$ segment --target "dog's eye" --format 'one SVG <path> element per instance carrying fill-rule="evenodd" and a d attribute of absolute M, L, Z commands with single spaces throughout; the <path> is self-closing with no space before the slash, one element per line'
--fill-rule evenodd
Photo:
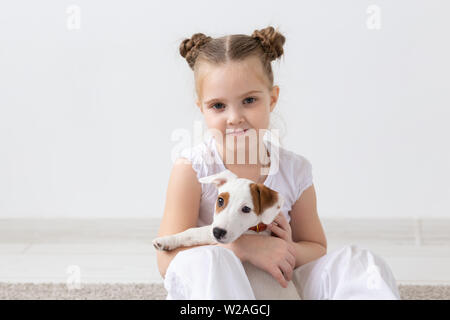
<path fill-rule="evenodd" d="M 218 203 L 219 207 L 223 206 L 224 202 L 223 198 L 219 197 L 217 201 L 218 201 Z"/>
<path fill-rule="evenodd" d="M 249 213 L 251 210 L 252 209 L 247 206 L 245 206 L 242 208 L 242 212 L 247 213 Z"/>

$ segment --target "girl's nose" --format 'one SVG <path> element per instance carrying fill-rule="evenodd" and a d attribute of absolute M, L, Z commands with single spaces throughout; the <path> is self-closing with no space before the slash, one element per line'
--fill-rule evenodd
<path fill-rule="evenodd" d="M 229 113 L 228 114 L 228 125 L 232 126 L 240 123 L 243 122 L 243 116 L 238 108 L 236 108 L 232 107 L 228 109 Z"/>

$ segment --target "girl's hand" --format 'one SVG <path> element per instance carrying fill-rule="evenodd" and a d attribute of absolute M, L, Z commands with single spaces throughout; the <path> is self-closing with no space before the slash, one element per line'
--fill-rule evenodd
<path fill-rule="evenodd" d="M 274 220 L 273 226 L 268 225 L 268 228 L 278 237 L 257 235 L 243 235 L 232 243 L 228 244 L 218 244 L 233 250 L 240 260 L 249 262 L 272 275 L 278 281 L 282 287 L 287 287 L 288 283 L 292 278 L 293 271 L 295 267 L 296 258 L 295 257 L 296 251 L 292 239 L 292 234 L 290 226 L 284 215 L 281 212 Z"/>
<path fill-rule="evenodd" d="M 275 237 L 258 235 L 245 235 L 238 239 L 246 239 L 239 244 L 245 252 L 246 261 L 250 262 L 257 267 L 269 273 L 279 282 L 282 287 L 286 288 L 289 282 L 292 278 L 293 270 L 295 266 L 295 248 L 283 239 Z"/>
<path fill-rule="evenodd" d="M 280 212 L 271 224 L 267 225 L 268 229 L 272 231 L 272 235 L 275 235 L 291 244 L 292 242 L 292 231 L 289 223 L 284 215 Z"/>

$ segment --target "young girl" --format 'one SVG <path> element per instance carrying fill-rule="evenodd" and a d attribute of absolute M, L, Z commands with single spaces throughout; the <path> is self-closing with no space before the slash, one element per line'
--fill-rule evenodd
<path fill-rule="evenodd" d="M 157 251 L 158 267 L 168 294 L 167 299 L 256 299 L 242 264 L 243 260 L 251 263 L 272 275 L 285 288 L 289 280 L 293 281 L 302 299 L 400 299 L 399 294 L 393 274 L 385 261 L 368 250 L 354 245 L 348 245 L 327 254 L 327 242 L 316 208 L 316 196 L 312 178 L 312 167 L 307 159 L 282 147 L 272 149 L 269 140 L 263 140 L 263 157 L 254 163 L 239 164 L 227 158 L 228 154 L 234 155 L 243 150 L 248 160 L 252 149 L 227 142 L 251 130 L 259 131 L 268 130 L 270 117 L 279 97 L 279 87 L 273 85 L 271 62 L 282 55 L 285 37 L 271 27 L 253 32 L 251 36 L 239 34 L 214 39 L 201 33 L 195 34 L 181 43 L 180 52 L 194 72 L 198 106 L 212 135 L 196 146 L 184 150 L 173 166 L 167 190 L 165 209 L 158 236 L 174 234 L 187 229 L 211 224 L 218 190 L 212 185 L 199 183 L 198 179 L 228 169 L 241 178 L 246 178 L 262 184 L 282 194 L 286 202 L 274 222 L 268 226 L 272 233 L 269 237 L 256 234 L 245 234 L 232 243 L 178 248 L 172 251 Z M 270 169 L 269 174 L 260 174 L 267 165 Z M 272 171 L 275 161 L 278 167 Z M 244 133 L 232 132 L 246 130 Z"/>

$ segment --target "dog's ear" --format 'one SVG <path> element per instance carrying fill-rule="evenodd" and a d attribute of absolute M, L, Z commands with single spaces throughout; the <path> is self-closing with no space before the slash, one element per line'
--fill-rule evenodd
<path fill-rule="evenodd" d="M 238 178 L 235 174 L 230 171 L 230 170 L 226 169 L 216 174 L 200 178 L 199 181 L 201 183 L 213 183 L 218 187 L 219 187 L 226 183 L 234 180 Z"/>
<path fill-rule="evenodd" d="M 281 205 L 276 205 L 266 209 L 261 215 L 261 219 L 262 223 L 266 224 L 266 225 L 271 223 L 280 212 L 281 210 Z"/>
<path fill-rule="evenodd" d="M 284 200 L 282 196 L 277 192 L 269 188 L 263 184 L 251 183 L 250 185 L 250 189 L 254 206 L 254 210 L 256 214 L 260 216 L 262 223 L 266 224 L 270 224 L 275 218 L 281 210 Z"/>

